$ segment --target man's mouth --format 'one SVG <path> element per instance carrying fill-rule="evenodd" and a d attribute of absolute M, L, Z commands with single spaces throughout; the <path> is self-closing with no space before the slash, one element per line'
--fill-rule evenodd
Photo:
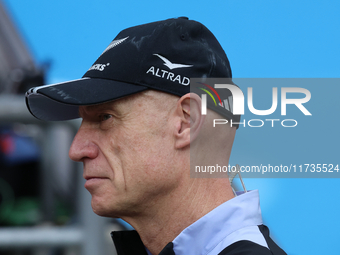
<path fill-rule="evenodd" d="M 108 178 L 93 176 L 86 176 L 84 177 L 86 181 L 84 187 L 87 189 L 92 188 L 96 186 L 101 185 L 103 181 L 107 179 Z"/>

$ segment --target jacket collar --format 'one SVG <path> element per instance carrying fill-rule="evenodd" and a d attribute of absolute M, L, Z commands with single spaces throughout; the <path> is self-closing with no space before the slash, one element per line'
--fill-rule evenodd
<path fill-rule="evenodd" d="M 148 254 L 145 247 L 140 238 L 139 234 L 134 230 L 130 230 L 132 231 L 115 231 L 111 232 L 111 236 L 115 245 L 117 251 L 117 255 L 148 255 Z M 173 250 L 173 242 L 169 242 L 159 254 L 160 255 L 175 255 L 174 251 Z"/>

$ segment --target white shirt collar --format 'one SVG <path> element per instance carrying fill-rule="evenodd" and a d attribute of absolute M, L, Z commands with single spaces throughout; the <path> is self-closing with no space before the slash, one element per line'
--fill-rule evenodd
<path fill-rule="evenodd" d="M 226 241 L 231 234 L 243 228 L 260 225 L 262 224 L 262 220 L 261 211 L 259 203 L 259 194 L 257 189 L 238 196 L 222 204 L 183 230 L 173 241 L 174 247 L 174 251 L 176 255 L 201 254 L 208 254 L 216 248 L 222 241 L 224 246 L 225 243 L 231 242 L 230 244 L 236 240 L 234 237 Z"/>

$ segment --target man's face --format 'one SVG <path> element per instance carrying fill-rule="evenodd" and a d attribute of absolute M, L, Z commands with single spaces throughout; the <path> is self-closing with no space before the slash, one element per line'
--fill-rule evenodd
<path fill-rule="evenodd" d="M 70 148 L 69 155 L 72 160 L 84 162 L 84 169 L 85 187 L 92 195 L 91 203 L 94 212 L 102 216 L 118 217 L 139 214 L 170 191 L 176 187 L 180 173 L 176 174 L 173 164 L 176 154 L 173 137 L 172 112 L 176 105 L 178 97 L 154 91 L 149 91 L 112 102 L 94 106 L 80 106 L 80 114 L 83 119 L 81 126 Z"/>

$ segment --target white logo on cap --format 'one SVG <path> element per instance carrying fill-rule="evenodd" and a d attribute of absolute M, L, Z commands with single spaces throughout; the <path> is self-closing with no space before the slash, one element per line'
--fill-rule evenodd
<path fill-rule="evenodd" d="M 177 82 L 182 85 L 187 86 L 191 83 L 189 78 L 185 76 L 181 76 L 180 74 L 176 74 L 170 71 L 162 69 L 163 68 L 156 68 L 152 66 L 145 72 L 148 74 L 164 79 L 169 80 L 173 82 Z M 189 65 L 179 64 L 173 63 L 164 57 L 158 54 L 152 54 L 158 57 L 164 61 L 164 65 L 168 67 L 170 70 L 178 68 L 182 68 L 191 67 L 194 65 Z"/>
<path fill-rule="evenodd" d="M 156 56 L 157 56 L 164 61 L 164 65 L 168 67 L 170 70 L 178 68 L 181 68 L 192 67 L 193 65 L 178 64 L 170 62 L 169 60 L 162 56 L 158 54 L 152 54 Z"/>
<path fill-rule="evenodd" d="M 109 45 L 103 52 L 101 55 L 105 53 L 107 51 L 120 44 L 126 40 L 129 36 L 128 37 L 121 39 L 113 40 Z"/>
<path fill-rule="evenodd" d="M 103 71 L 104 71 L 105 67 L 109 66 L 111 64 L 109 63 L 105 64 L 94 64 L 94 65 L 90 67 L 88 71 L 92 70 Z"/>

